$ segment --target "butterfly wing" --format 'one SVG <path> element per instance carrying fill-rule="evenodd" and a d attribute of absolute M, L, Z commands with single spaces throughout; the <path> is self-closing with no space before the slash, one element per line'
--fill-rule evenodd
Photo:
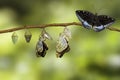
<path fill-rule="evenodd" d="M 92 12 L 80 10 L 76 10 L 76 14 L 78 18 L 81 22 L 85 28 L 90 29 L 92 28 L 92 21 L 94 17 L 94 14 L 90 13 Z"/>
<path fill-rule="evenodd" d="M 115 19 L 111 17 L 104 15 L 99 15 L 98 17 L 99 21 L 104 27 L 108 27 L 115 22 Z"/>
<path fill-rule="evenodd" d="M 98 26 L 93 26 L 93 30 L 97 32 L 99 32 L 105 29 L 106 28 L 102 25 Z"/>

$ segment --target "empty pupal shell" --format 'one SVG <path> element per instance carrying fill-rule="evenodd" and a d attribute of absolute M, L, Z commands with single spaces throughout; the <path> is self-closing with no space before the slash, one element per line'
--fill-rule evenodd
<path fill-rule="evenodd" d="M 56 51 L 57 53 L 56 55 L 58 59 L 58 56 L 60 58 L 66 53 L 70 51 L 70 48 L 68 44 L 67 48 L 66 48 L 62 51 L 60 52 Z"/>
<path fill-rule="evenodd" d="M 68 44 L 66 39 L 61 35 L 60 34 L 59 41 L 58 39 L 56 49 L 59 53 L 60 52 L 66 48 L 67 48 L 67 46 Z"/>
<path fill-rule="evenodd" d="M 16 32 L 14 32 L 11 37 L 12 38 L 12 42 L 15 44 L 16 43 L 18 39 L 18 34 L 17 36 Z"/>
<path fill-rule="evenodd" d="M 68 44 L 68 42 L 64 36 L 60 34 L 59 39 L 57 43 L 56 50 L 57 54 L 56 55 L 57 57 L 61 57 L 67 52 L 71 49 L 70 48 Z"/>
<path fill-rule="evenodd" d="M 39 57 L 44 57 L 46 54 L 47 49 L 48 51 L 48 47 L 44 41 L 40 40 L 39 40 L 36 45 L 36 56 Z"/>
<path fill-rule="evenodd" d="M 44 39 L 44 40 L 48 39 L 51 40 L 53 38 L 44 30 L 46 29 L 43 29 L 41 35 Z"/>
<path fill-rule="evenodd" d="M 64 32 L 63 32 L 67 40 L 69 40 L 71 37 L 71 32 L 66 26 L 64 29 Z"/>
<path fill-rule="evenodd" d="M 29 43 L 31 39 L 32 35 L 30 31 L 28 30 L 26 30 L 24 36 L 27 43 Z"/>

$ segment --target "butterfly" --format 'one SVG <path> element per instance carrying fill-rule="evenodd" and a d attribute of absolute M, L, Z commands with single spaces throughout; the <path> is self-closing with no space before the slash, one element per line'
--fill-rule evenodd
<path fill-rule="evenodd" d="M 105 15 L 100 15 L 94 14 L 88 11 L 82 10 L 76 10 L 76 14 L 78 18 L 81 22 L 83 26 L 84 27 L 88 29 L 92 29 L 97 32 L 99 32 L 103 30 L 107 27 L 108 27 L 115 22 L 115 19 L 109 16 Z"/>

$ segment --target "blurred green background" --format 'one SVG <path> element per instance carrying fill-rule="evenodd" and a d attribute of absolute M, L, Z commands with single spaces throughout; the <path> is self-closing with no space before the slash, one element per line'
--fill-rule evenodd
<path fill-rule="evenodd" d="M 52 36 L 53 40 L 48 40 L 47 43 L 49 47 L 47 54 L 44 58 L 37 58 L 35 52 L 36 43 L 37 43 L 41 30 L 39 29 L 30 29 L 30 30 L 32 34 L 32 38 L 30 43 L 26 43 L 25 39 L 24 38 L 24 34 L 25 30 L 16 31 L 19 37 L 18 36 L 18 41 L 15 45 L 12 43 L 11 36 L 13 32 L 10 33 L 0 34 L 0 80 L 120 80 L 120 36 L 119 38 L 120 33 L 107 30 L 98 33 L 91 30 L 84 29 L 83 27 L 77 26 L 70 26 L 72 27 L 67 27 L 71 30 L 72 34 L 72 38 L 69 43 L 70 47 L 71 47 L 71 51 L 67 53 L 61 58 L 56 58 L 56 54 L 55 50 L 56 42 L 59 36 L 59 35 L 63 30 L 63 28 L 51 27 L 53 28 L 46 28 L 46 31 Z M 114 17 L 116 19 L 116 23 L 110 27 L 114 27 L 119 28 L 120 10 L 119 6 L 120 4 L 120 0 L 0 0 L 0 30 L 16 27 L 19 27 L 23 25 L 35 25 L 53 23 L 58 23 L 75 22 L 79 22 L 75 14 L 75 10 L 87 10 L 93 12 L 93 13 L 104 14 Z"/>

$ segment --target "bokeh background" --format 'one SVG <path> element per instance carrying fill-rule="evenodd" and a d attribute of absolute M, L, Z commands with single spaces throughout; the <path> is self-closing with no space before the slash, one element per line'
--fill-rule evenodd
<path fill-rule="evenodd" d="M 39 38 L 40 32 L 41 34 L 41 29 L 28 29 L 30 30 L 32 34 L 32 38 L 30 43 L 26 43 L 24 36 L 24 34 L 25 30 L 16 31 L 16 32 L 18 36 L 18 40 L 16 44 L 15 45 L 12 43 L 11 36 L 13 32 L 9 33 L 0 34 L 0 80 L 120 80 L 120 33 L 118 32 L 114 32 L 109 30 L 105 30 L 101 32 L 94 32 L 93 30 L 89 30 L 82 28 L 84 27 L 76 26 L 69 26 L 68 28 L 70 29 L 72 34 L 72 38 L 70 40 L 69 44 L 71 48 L 70 52 L 66 53 L 62 58 L 56 58 L 56 54 L 55 50 L 56 42 L 58 38 L 60 33 L 62 32 L 64 28 L 62 27 L 57 28 L 59 27 L 46 28 L 46 31 L 52 36 L 53 40 L 48 40 L 47 43 L 49 47 L 47 54 L 44 58 L 40 57 L 40 58 L 36 57 L 35 50 L 36 44 Z M 35 25 L 53 23 L 58 23 L 75 22 L 79 22 L 75 14 L 76 9 L 77 10 L 87 10 L 93 12 L 93 13 L 104 14 L 114 17 L 117 21 L 110 27 L 114 27 L 119 28 L 120 10 L 119 6 L 120 4 L 120 0 L 0 0 L 0 30 L 16 27 L 20 27 L 24 25 Z"/>

